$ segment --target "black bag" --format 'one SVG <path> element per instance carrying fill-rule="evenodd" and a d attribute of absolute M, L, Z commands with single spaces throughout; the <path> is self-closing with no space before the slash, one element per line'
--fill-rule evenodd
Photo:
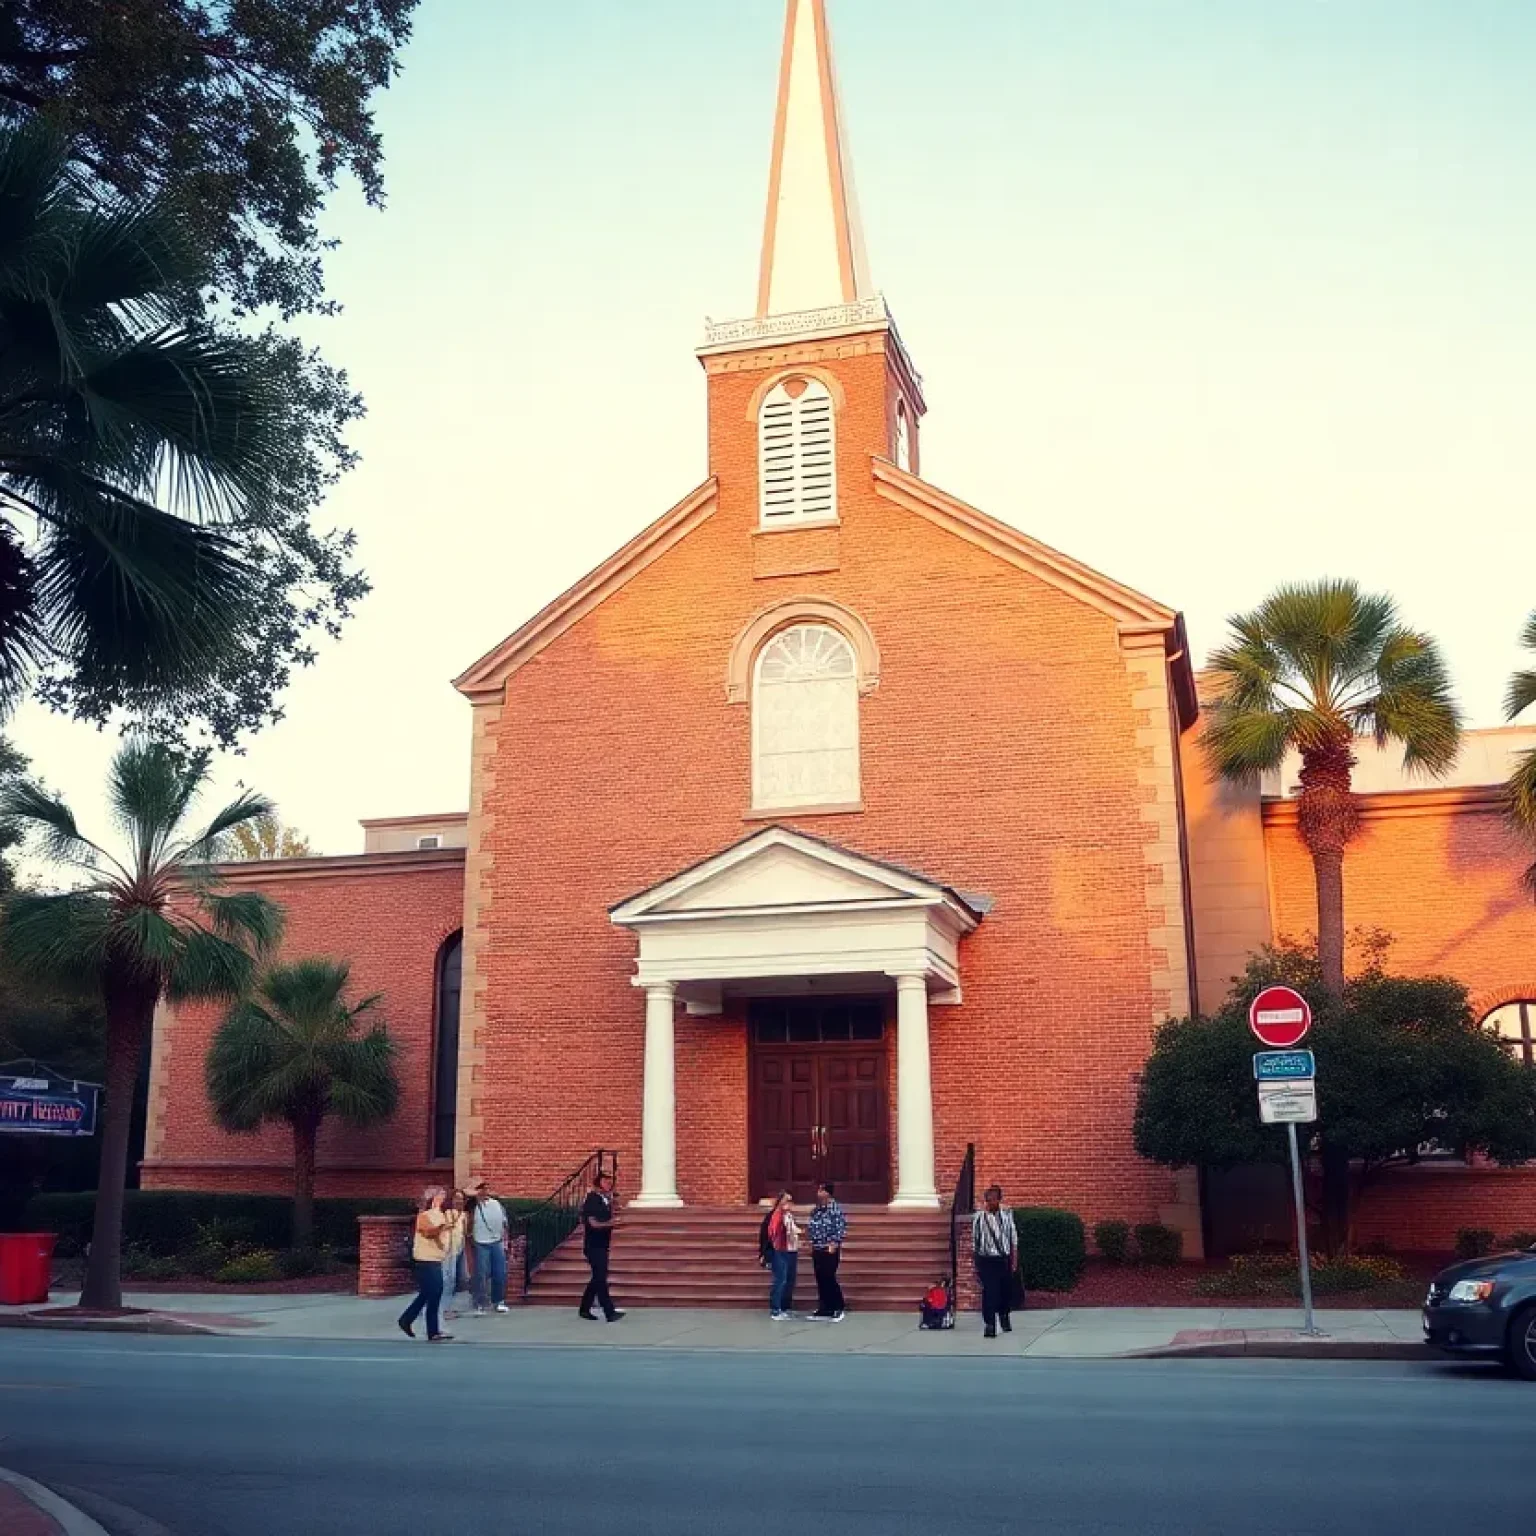
<path fill-rule="evenodd" d="M 1011 1271 L 1010 1280 L 1010 1312 L 1022 1312 L 1026 1306 L 1026 1295 L 1021 1270 L 1016 1267 Z"/>
<path fill-rule="evenodd" d="M 773 1247 L 769 1237 L 769 1226 L 774 1212 L 771 1208 L 763 1218 L 759 1232 L 759 1261 L 762 1268 L 770 1268 L 772 1264 Z"/>

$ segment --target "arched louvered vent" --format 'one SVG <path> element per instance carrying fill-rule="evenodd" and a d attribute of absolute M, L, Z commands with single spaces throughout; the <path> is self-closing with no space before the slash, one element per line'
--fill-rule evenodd
<path fill-rule="evenodd" d="M 831 397 L 826 387 L 817 380 L 789 379 L 774 388 L 764 400 L 759 417 L 761 496 L 761 519 L 765 526 L 794 522 L 830 520 L 836 516 L 834 411 Z"/>

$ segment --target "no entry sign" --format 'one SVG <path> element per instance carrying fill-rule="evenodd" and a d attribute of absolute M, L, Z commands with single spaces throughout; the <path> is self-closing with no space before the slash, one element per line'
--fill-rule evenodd
<path fill-rule="evenodd" d="M 1306 1036 L 1312 1021 L 1311 1009 L 1305 999 L 1293 989 L 1283 986 L 1271 986 L 1260 992 L 1250 1005 L 1249 1020 L 1252 1031 L 1265 1045 L 1274 1049 L 1287 1049 L 1296 1045 Z"/>

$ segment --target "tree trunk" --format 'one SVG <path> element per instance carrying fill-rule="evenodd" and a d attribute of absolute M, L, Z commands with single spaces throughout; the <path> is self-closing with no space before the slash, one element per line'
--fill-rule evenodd
<path fill-rule="evenodd" d="M 1347 1151 L 1332 1146 L 1324 1139 L 1321 1146 L 1322 1192 L 1322 1231 L 1324 1252 L 1330 1256 L 1348 1251 L 1350 1228 L 1351 1191 L 1350 1160 Z"/>
<path fill-rule="evenodd" d="M 1358 828 L 1358 811 L 1351 788 L 1354 759 L 1348 738 L 1303 752 L 1298 812 L 1299 830 L 1314 862 L 1318 920 L 1318 953 L 1324 988 L 1336 999 L 1342 998 L 1345 982 L 1344 954 L 1345 942 L 1343 887 L 1344 851 Z"/>
<path fill-rule="evenodd" d="M 158 989 L 138 979 L 112 979 L 106 981 L 107 1059 L 101 1149 L 92 1240 L 80 1305 L 93 1310 L 121 1309 L 121 1243 L 125 1185 L 135 1089 L 144 1044 L 151 1031 Z"/>
<path fill-rule="evenodd" d="M 294 1249 L 307 1251 L 313 1247 L 315 1167 L 318 1120 L 305 1113 L 293 1121 L 294 1161 L 294 1204 L 291 1242 Z"/>

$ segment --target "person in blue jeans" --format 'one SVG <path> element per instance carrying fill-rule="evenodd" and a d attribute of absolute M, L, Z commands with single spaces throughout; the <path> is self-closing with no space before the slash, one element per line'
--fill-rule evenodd
<path fill-rule="evenodd" d="M 793 1211 L 793 1195 L 786 1191 L 781 1194 L 768 1224 L 767 1238 L 771 1251 L 772 1283 L 770 1297 L 770 1309 L 772 1320 L 789 1320 L 793 1314 L 794 1290 L 798 1266 L 799 1230 Z"/>
<path fill-rule="evenodd" d="M 398 1319 L 398 1326 L 408 1337 L 415 1338 L 413 1325 L 424 1309 L 427 1316 L 428 1337 L 432 1342 L 449 1341 L 452 1336 L 441 1331 L 439 1313 L 443 1290 L 443 1260 L 447 1249 L 446 1238 L 449 1221 L 442 1208 L 448 1193 L 442 1186 L 430 1186 L 424 1193 L 413 1229 L 412 1256 L 418 1294 Z"/>
<path fill-rule="evenodd" d="M 474 1310 L 476 1315 L 484 1315 L 489 1306 L 499 1313 L 506 1313 L 507 1249 L 510 1234 L 508 1218 L 501 1202 L 489 1194 L 486 1179 L 472 1181 L 465 1191 L 471 1201 L 470 1228 L 474 1267 L 473 1280 Z"/>

